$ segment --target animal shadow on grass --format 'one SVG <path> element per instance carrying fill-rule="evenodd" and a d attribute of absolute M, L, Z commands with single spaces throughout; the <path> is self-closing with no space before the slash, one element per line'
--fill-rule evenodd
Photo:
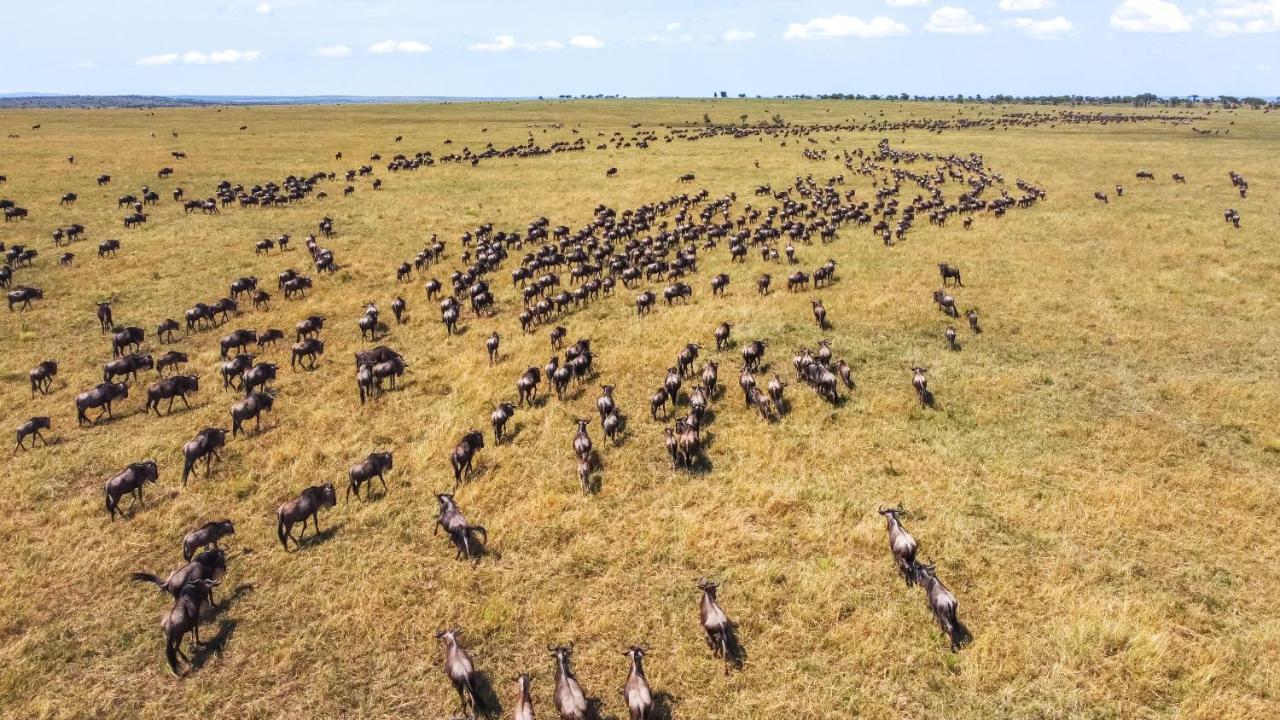
<path fill-rule="evenodd" d="M 235 589 L 229 594 L 220 598 L 215 598 L 218 602 L 217 606 L 212 610 L 211 616 L 216 616 L 224 614 L 229 609 L 241 598 L 251 593 L 256 589 L 255 585 L 250 583 L 237 585 Z"/>
<path fill-rule="evenodd" d="M 494 690 L 488 673 L 484 671 L 477 671 L 474 676 L 474 692 L 479 703 L 485 710 L 478 714 L 486 717 L 495 718 L 501 717 L 503 708 L 500 698 Z"/>
<path fill-rule="evenodd" d="M 673 711 L 674 707 L 678 702 L 678 698 L 667 692 L 664 691 L 652 692 L 652 698 L 653 704 L 649 716 L 649 720 L 672 720 L 674 716 Z"/>
<path fill-rule="evenodd" d="M 217 624 L 218 630 L 214 636 L 204 639 L 202 645 L 196 646 L 191 656 L 190 666 L 193 670 L 201 668 L 206 664 L 211 657 L 221 658 L 224 649 L 237 627 L 238 621 L 231 619 L 220 619 Z"/>
<path fill-rule="evenodd" d="M 923 405 L 931 409 L 937 409 L 935 398 L 931 390 L 925 389 L 922 394 L 921 400 Z"/>
<path fill-rule="evenodd" d="M 748 657 L 747 651 L 744 645 L 740 641 L 738 634 L 738 623 L 731 621 L 727 625 L 726 644 L 728 657 L 724 658 L 729 668 L 736 670 L 740 670 L 744 667 Z"/>
<path fill-rule="evenodd" d="M 318 533 L 313 533 L 307 536 L 299 538 L 300 542 L 293 547 L 293 553 L 315 545 L 319 545 L 325 543 L 337 534 L 344 527 L 345 522 L 339 522 L 329 526 Z"/>
<path fill-rule="evenodd" d="M 510 429 L 504 428 L 503 437 L 501 444 L 506 445 L 513 443 L 516 438 L 520 435 L 524 428 L 523 424 L 519 423 L 512 423 Z"/>
<path fill-rule="evenodd" d="M 470 535 L 469 549 L 458 539 L 452 536 L 448 537 L 461 558 L 473 561 L 477 567 L 484 558 L 491 557 L 495 560 L 501 560 L 501 554 L 489 548 L 488 543 L 487 531 L 483 533 L 477 533 L 469 531 Z"/>

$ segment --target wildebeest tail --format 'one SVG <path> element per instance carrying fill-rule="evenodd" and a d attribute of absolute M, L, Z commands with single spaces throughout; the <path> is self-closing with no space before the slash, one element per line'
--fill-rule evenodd
<path fill-rule="evenodd" d="M 278 523 L 278 536 L 283 547 L 287 552 L 288 548 L 287 539 L 287 534 L 283 518 L 279 518 Z"/>
<path fill-rule="evenodd" d="M 155 584 L 160 590 L 166 590 L 165 581 L 156 575 L 144 572 L 133 572 L 130 577 L 134 582 L 149 582 Z"/>

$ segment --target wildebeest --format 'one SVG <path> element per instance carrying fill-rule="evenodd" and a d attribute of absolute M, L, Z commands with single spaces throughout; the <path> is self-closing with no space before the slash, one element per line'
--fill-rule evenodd
<path fill-rule="evenodd" d="M 304 369 L 311 370 L 315 369 L 317 358 L 324 353 L 324 342 L 314 337 L 309 337 L 294 344 L 291 349 L 291 369 L 296 369 L 297 364 L 301 364 Z"/>
<path fill-rule="evenodd" d="M 572 643 L 568 646 L 548 646 L 548 650 L 556 659 L 554 704 L 562 720 L 586 720 L 588 707 L 585 695 L 570 666 L 570 660 L 573 649 Z"/>
<path fill-rule="evenodd" d="M 811 301 L 813 315 L 820 329 L 827 330 L 827 311 L 821 299 L 816 299 Z"/>
<path fill-rule="evenodd" d="M 243 375 L 252 367 L 255 356 L 251 353 L 240 353 L 228 361 L 221 363 L 220 369 L 223 379 L 223 389 L 232 388 L 240 389 Z"/>
<path fill-rule="evenodd" d="M 730 646 L 730 634 L 732 630 L 729 620 L 717 600 L 718 583 L 704 579 L 698 580 L 697 587 L 703 591 L 699 603 L 699 613 L 701 624 L 707 636 L 707 641 L 714 655 L 720 658 L 726 663 L 725 672 L 729 674 L 729 666 L 733 659 Z"/>
<path fill-rule="evenodd" d="M 27 450 L 24 442 L 27 437 L 32 436 L 32 448 L 34 448 L 36 440 L 43 442 L 47 447 L 48 443 L 40 432 L 42 429 L 46 430 L 51 428 L 51 421 L 49 417 L 45 416 L 32 417 L 32 418 L 18 426 L 16 430 L 16 444 L 13 452 L 16 454 L 18 449 Z"/>
<path fill-rule="evenodd" d="M 763 296 L 768 294 L 769 289 L 771 282 L 771 275 L 766 273 L 760 276 L 756 282 L 758 293 Z"/>
<path fill-rule="evenodd" d="M 592 443 L 588 431 L 589 420 L 578 418 L 574 420 L 577 424 L 577 431 L 573 438 L 572 444 L 575 454 L 579 460 L 590 461 L 592 447 Z"/>
<path fill-rule="evenodd" d="M 32 300 L 43 299 L 44 295 L 42 289 L 33 287 L 22 286 L 8 292 L 7 297 L 8 309 L 12 312 L 15 304 L 20 304 L 20 310 L 24 311 L 30 308 Z"/>
<path fill-rule="evenodd" d="M 952 266 L 947 263 L 938 263 L 937 265 L 944 287 L 946 287 L 949 279 L 954 280 L 956 285 L 963 286 L 960 269 Z"/>
<path fill-rule="evenodd" d="M 403 321 L 403 315 L 407 306 L 404 298 L 398 296 L 391 302 L 391 308 L 397 324 L 401 324 Z"/>
<path fill-rule="evenodd" d="M 321 507 L 334 507 L 336 503 L 336 494 L 332 483 L 305 488 L 297 498 L 281 505 L 278 509 L 278 537 L 284 549 L 288 552 L 288 540 L 293 540 L 296 547 L 301 547 L 301 538 L 305 536 L 308 518 L 314 522 L 316 535 L 320 533 L 318 515 Z M 302 533 L 295 539 L 291 533 L 293 525 L 302 521 Z"/>
<path fill-rule="evenodd" d="M 468 714 L 485 713 L 484 701 L 477 692 L 478 676 L 471 658 L 458 642 L 458 636 L 463 632 L 459 627 L 434 633 L 443 644 L 445 653 L 445 671 L 458 694 L 464 715 Z"/>
<path fill-rule="evenodd" d="M 298 276 L 284 282 L 283 287 L 283 292 L 286 299 L 291 299 L 295 294 L 299 294 L 305 297 L 306 291 L 312 287 L 312 281 L 309 277 Z"/>
<path fill-rule="evenodd" d="M 244 371 L 241 377 L 241 388 L 244 392 L 246 397 L 257 388 L 261 387 L 264 391 L 268 390 L 267 386 L 269 382 L 275 379 L 278 367 L 275 363 L 262 363 Z"/>
<path fill-rule="evenodd" d="M 481 552 L 487 543 L 487 531 L 483 526 L 470 524 L 459 510 L 451 494 L 442 494 L 437 493 L 436 497 L 439 504 L 439 514 L 433 531 L 433 535 L 438 533 L 439 528 L 444 528 L 457 549 L 456 559 L 469 558 L 475 556 L 476 552 L 472 547 L 472 543 L 479 543 Z M 473 536 L 478 533 L 484 540 L 478 540 Z"/>
<path fill-rule="evenodd" d="M 110 331 L 114 326 L 112 311 L 110 302 L 101 302 L 97 304 L 97 318 L 100 324 L 100 328 L 103 333 Z"/>
<path fill-rule="evenodd" d="M 899 572 L 908 587 L 913 586 L 917 581 L 917 567 L 916 556 L 918 545 L 915 539 L 901 524 L 899 516 L 905 511 L 900 506 L 896 508 L 880 508 L 878 513 L 886 517 L 889 545 Z"/>
<path fill-rule="evenodd" d="M 178 657 L 189 662 L 186 655 L 182 653 L 180 647 L 183 639 L 188 631 L 192 632 L 194 645 L 199 645 L 198 628 L 204 604 L 209 601 L 212 589 L 218 585 L 218 581 L 210 579 L 188 581 L 169 611 L 162 619 L 161 626 L 166 638 L 166 659 L 170 670 L 175 676 L 179 676 Z"/>
<path fill-rule="evenodd" d="M 256 276 L 240 277 L 229 284 L 229 295 L 234 298 L 239 298 L 240 295 L 257 289 L 258 283 Z"/>
<path fill-rule="evenodd" d="M 518 393 L 518 403 L 522 405 L 527 403 L 532 405 L 536 398 L 538 384 L 541 382 L 541 376 L 540 369 L 531 365 L 520 377 L 516 382 L 516 386 Z"/>
<path fill-rule="evenodd" d="M 184 560 L 190 561 L 195 552 L 211 545 L 214 549 L 219 549 L 218 543 L 222 538 L 235 535 L 234 523 L 228 519 L 209 522 L 185 535 L 182 541 L 182 551 Z"/>
<path fill-rule="evenodd" d="M 32 397 L 38 391 L 41 395 L 48 394 L 54 378 L 58 372 L 58 362 L 54 360 L 45 360 L 30 370 L 28 374 Z"/>
<path fill-rule="evenodd" d="M 186 585 L 193 580 L 222 580 L 226 571 L 226 553 L 215 545 L 214 549 L 201 552 L 193 558 L 183 554 L 187 564 L 171 573 L 164 580 L 155 574 L 144 572 L 134 572 L 129 575 L 134 582 L 146 582 L 154 584 L 157 588 L 175 598 L 179 596 Z M 214 604 L 210 594 L 210 605 Z"/>
<path fill-rule="evenodd" d="M 982 330 L 979 324 L 978 312 L 972 308 L 966 311 L 966 317 L 971 330 L 975 334 L 980 334 Z"/>
<path fill-rule="evenodd" d="M 513 710 L 513 720 L 535 720 L 531 690 L 531 677 L 526 673 L 521 673 L 516 679 L 517 689 L 515 703 Z"/>
<path fill-rule="evenodd" d="M 745 367 L 751 370 L 755 370 L 759 368 L 763 356 L 767 347 L 767 343 L 759 340 L 754 340 L 743 347 L 741 353 Z"/>
<path fill-rule="evenodd" d="M 75 399 L 76 404 L 78 425 L 94 425 L 105 415 L 113 420 L 112 409 L 112 403 L 116 400 L 128 398 L 128 385 L 121 383 L 104 382 L 87 391 L 78 394 Z M 103 407 L 98 417 L 90 421 L 87 415 L 87 409 Z"/>
<path fill-rule="evenodd" d="M 717 351 L 722 350 L 727 343 L 730 337 L 733 323 L 723 322 L 714 330 L 714 335 L 716 342 L 716 347 Z"/>
<path fill-rule="evenodd" d="M 729 275 L 721 273 L 713 277 L 710 282 L 713 294 L 713 295 L 723 295 L 730 281 Z"/>
<path fill-rule="evenodd" d="M 949 349 L 953 351 L 958 351 L 960 348 L 957 342 L 957 334 L 954 326 L 949 326 L 945 329 L 944 334 Z"/>
<path fill-rule="evenodd" d="M 912 384 L 913 388 L 917 394 L 922 407 L 931 406 L 933 399 L 932 393 L 928 390 L 926 377 L 927 369 L 920 367 L 913 366 L 911 370 L 913 374 L 912 379 Z"/>
<path fill-rule="evenodd" d="M 200 459 L 204 459 L 206 464 L 206 478 L 211 474 L 211 464 L 215 457 L 220 458 L 220 449 L 225 446 L 226 436 L 226 429 L 207 427 L 199 431 L 195 437 L 183 445 L 182 450 L 184 457 L 184 463 L 182 483 L 185 487 L 189 476 Z"/>
<path fill-rule="evenodd" d="M 166 319 L 157 325 L 156 336 L 165 342 L 171 342 L 173 333 L 180 327 L 177 321 L 172 319 Z"/>
<path fill-rule="evenodd" d="M 353 491 L 359 499 L 361 486 L 366 482 L 370 482 L 370 490 L 366 492 L 366 498 L 372 491 L 372 478 L 377 477 L 382 483 L 384 490 L 384 495 L 388 490 L 384 473 L 391 470 L 393 465 L 393 457 L 391 452 L 372 452 L 365 459 L 354 465 L 349 470 L 349 486 L 345 496 L 348 500 Z"/>
<path fill-rule="evenodd" d="M 114 332 L 112 336 L 112 357 L 118 357 L 125 353 L 129 349 L 136 350 L 140 347 L 145 337 L 145 331 L 139 327 L 126 327 Z"/>
<path fill-rule="evenodd" d="M 622 694 L 628 707 L 630 720 L 648 720 L 653 706 L 652 692 L 644 672 L 642 661 L 646 652 L 644 648 L 637 646 L 632 646 L 623 653 L 630 658 L 630 670 L 622 690 Z"/>
<path fill-rule="evenodd" d="M 283 340 L 285 336 L 283 330 L 272 328 L 268 328 L 258 333 L 257 346 L 259 350 L 272 345 L 279 340 Z"/>
<path fill-rule="evenodd" d="M 135 379 L 138 370 L 154 368 L 154 360 L 150 354 L 130 354 L 105 363 L 103 369 L 103 382 L 112 382 L 117 376 L 128 376 Z"/>
<path fill-rule="evenodd" d="M 482 432 L 475 430 L 471 430 L 463 437 L 453 449 L 450 455 L 450 460 L 455 478 L 455 487 L 461 483 L 464 475 L 471 472 L 473 459 L 476 453 L 485 446 Z"/>
<path fill-rule="evenodd" d="M 147 400 L 146 405 L 146 412 L 153 410 L 160 416 L 158 407 L 161 400 L 168 399 L 169 403 L 167 412 L 171 413 L 173 404 L 175 398 L 181 399 L 186 407 L 190 409 L 186 394 L 192 392 L 197 392 L 199 388 L 199 375 L 174 375 L 150 384 L 146 387 Z"/>
<path fill-rule="evenodd" d="M 958 619 L 957 613 L 958 603 L 954 595 L 935 575 L 935 564 L 919 564 L 917 568 L 917 580 L 924 588 L 929 606 L 942 632 L 947 635 L 953 652 L 957 651 L 969 643 L 972 639 L 970 632 Z"/>
<path fill-rule="evenodd" d="M 493 428 L 495 439 L 495 445 L 500 445 L 502 441 L 502 437 L 505 425 L 515 414 L 515 408 L 510 402 L 501 402 L 493 412 L 491 416 L 491 423 Z"/>
<path fill-rule="evenodd" d="M 120 240 L 116 239 L 109 239 L 99 243 L 98 248 L 97 247 L 98 256 L 102 258 L 108 255 L 115 257 L 117 252 L 121 246 Z"/>
<path fill-rule="evenodd" d="M 137 505 L 143 504 L 143 487 L 146 482 L 158 482 L 158 467 L 155 460 L 146 460 L 129 464 L 124 470 L 107 480 L 105 484 L 105 506 L 113 522 L 118 512 L 123 515 L 123 511 L 118 510 L 119 501 L 125 494 L 132 494 L 134 502 L 130 509 L 130 513 Z"/>
<path fill-rule="evenodd" d="M 315 315 L 304 319 L 295 325 L 296 335 L 296 340 L 300 340 L 306 337 L 317 335 L 323 328 L 326 317 L 319 315 Z"/>
<path fill-rule="evenodd" d="M 275 397 L 263 392 L 251 392 L 244 399 L 234 404 L 230 410 L 232 421 L 232 434 L 233 438 L 237 435 L 245 421 L 249 419 L 255 419 L 255 433 L 260 429 L 260 419 L 262 411 L 272 411 Z"/>

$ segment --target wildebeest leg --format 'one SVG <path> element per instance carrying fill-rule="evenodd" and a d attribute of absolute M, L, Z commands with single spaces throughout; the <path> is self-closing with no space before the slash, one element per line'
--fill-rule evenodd
<path fill-rule="evenodd" d="M 188 409 L 190 409 L 190 406 L 184 394 L 177 396 L 181 398 L 184 403 L 184 406 Z M 172 400 L 171 402 L 170 409 L 172 405 Z"/>
<path fill-rule="evenodd" d="M 379 471 L 378 476 L 384 488 L 384 494 L 388 492 L 389 490 L 384 478 L 381 472 Z"/>
<path fill-rule="evenodd" d="M 211 472 L 211 465 L 213 458 L 214 453 L 211 452 L 205 455 L 206 465 L 206 478 L 210 476 Z"/>

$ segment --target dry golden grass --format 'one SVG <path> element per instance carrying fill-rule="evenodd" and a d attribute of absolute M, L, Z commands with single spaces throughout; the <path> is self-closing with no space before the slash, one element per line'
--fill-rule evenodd
<path fill-rule="evenodd" d="M 578 492 L 570 445 L 574 416 L 594 417 L 595 391 L 516 414 L 514 444 L 483 450 L 476 479 L 456 493 L 464 513 L 489 529 L 495 554 L 473 568 L 432 532 L 436 492 L 451 486 L 446 452 L 467 428 L 483 428 L 524 367 L 548 359 L 546 329 L 521 337 L 506 269 L 494 277 L 500 312 L 447 339 L 421 283 L 396 287 L 393 272 L 436 232 L 450 244 L 439 278 L 457 265 L 459 234 L 484 221 L 515 230 L 539 215 L 578 228 L 599 202 L 623 209 L 688 190 L 673 178 L 691 170 L 714 198 L 810 174 L 821 180 L 843 171 L 837 162 L 804 161 L 801 144 L 722 139 L 434 168 L 390 176 L 377 195 L 363 179 L 356 194 L 285 208 L 188 217 L 167 198 L 173 185 L 203 196 L 222 177 L 247 184 L 359 165 L 368 155 L 559 140 L 678 122 L 783 116 L 790 122 L 1005 112 L 1004 108 L 769 101 L 653 102 L 4 113 L 0 193 L 32 209 L 30 220 L 0 225 L 0 242 L 37 246 L 42 256 L 16 279 L 47 291 L 31 312 L 0 315 L 0 429 L 41 413 L 54 417 L 53 445 L 15 456 L 0 479 L 0 715 L 15 717 L 447 717 L 456 710 L 433 631 L 455 624 L 506 705 L 517 673 L 531 670 L 540 717 L 552 717 L 549 642 L 576 641 L 577 675 L 608 716 L 622 716 L 623 646 L 647 644 L 650 679 L 676 718 L 1132 718 L 1260 718 L 1280 715 L 1277 506 L 1280 303 L 1275 302 L 1280 126 L 1271 114 L 1218 112 L 1202 125 L 1232 132 L 1202 139 L 1186 128 L 1158 124 L 890 134 L 907 149 L 983 154 L 994 170 L 1045 186 L 1049 202 L 963 229 L 921 226 L 892 250 L 852 227 L 831 245 L 799 248 L 804 269 L 836 257 L 840 281 L 821 293 L 836 328 L 820 335 L 809 316 L 809 293 L 756 296 L 750 281 L 766 268 L 757 255 L 730 269 L 723 246 L 704 259 L 692 304 L 635 320 L 626 290 L 566 318 L 571 338 L 592 337 L 601 372 L 632 421 L 624 444 L 607 448 L 595 423 L 603 489 L 591 498 Z M 159 419 L 143 414 L 137 388 L 111 423 L 76 429 L 71 397 L 98 381 L 110 344 L 98 331 L 92 302 L 113 295 L 117 322 L 147 326 L 223 295 L 231 278 L 307 267 L 303 251 L 255 257 L 251 242 L 286 231 L 301 239 L 324 213 L 336 218 L 339 274 L 318 279 L 310 298 L 245 313 L 225 328 L 288 328 L 308 313 L 326 313 L 328 353 L 315 373 L 289 372 L 287 344 L 265 354 L 285 365 L 265 432 L 231 441 L 212 477 L 180 487 L 181 445 L 203 425 L 227 425 L 232 396 L 214 382 L 217 330 L 176 341 L 204 377 L 194 410 Z M 854 367 L 860 388 L 838 409 L 793 382 L 790 415 L 771 426 L 748 414 L 737 397 L 737 350 L 725 351 L 707 474 L 672 473 L 645 401 L 685 341 L 704 343 L 719 320 L 736 322 L 735 338 L 769 340 L 768 361 L 789 381 L 791 350 L 825 337 Z M 216 649 L 182 681 L 166 673 L 157 621 L 169 600 L 125 579 L 131 570 L 168 571 L 181 564 L 178 541 L 189 528 L 221 516 L 238 523 L 223 610 L 204 626 Z M 375 448 L 396 451 L 389 494 L 325 511 L 326 540 L 286 554 L 275 541 L 275 508 L 307 485 L 333 481 L 342 494 L 348 466 Z M 877 506 L 903 502 L 906 522 L 953 591 L 976 642 L 950 654 L 917 589 L 904 589 L 893 568 Z M 386 338 L 413 363 L 406 388 L 361 408 L 351 375 L 362 303 L 386 305 L 399 292 L 410 301 L 410 321 Z M 745 669 L 726 676 L 700 636 L 694 581 L 703 574 L 724 580 L 721 599 L 748 653 Z M 964 268 L 960 305 L 980 308 L 986 333 L 947 353 L 930 297 L 942 259 Z M 102 480 L 141 457 L 157 457 L 162 474 L 139 513 L 111 523 L 102 508 Z M 145 230 L 121 231 L 114 197 L 149 182 L 164 198 Z M 74 221 L 90 227 L 73 268 L 58 268 L 48 231 Z M 50 356 L 63 362 L 53 393 L 30 399 L 25 371 Z M 909 387 L 909 364 L 924 363 L 941 407 L 921 412 Z M 819 134 L 820 148 L 873 148 L 880 134 Z M 502 363 L 488 367 L 482 341 L 493 328 L 503 334 Z M 723 269 L 734 277 L 726 298 L 711 299 L 705 281 Z M 114 235 L 125 243 L 118 260 L 97 260 L 95 242 Z M 1106 207 L 1090 196 L 1120 181 L 1130 192 Z M 1227 180 L 1228 169 L 1250 178 L 1250 198 L 1240 201 Z M 1220 217 L 1227 206 L 1240 208 L 1244 228 L 1234 232 Z M 849 178 L 861 198 L 872 194 L 868 178 Z M 82 198 L 72 210 L 56 204 L 70 190 Z M 1157 172 L 1153 184 L 1132 180 L 1142 167 Z M 172 181 L 155 181 L 162 165 L 178 168 Z"/>

